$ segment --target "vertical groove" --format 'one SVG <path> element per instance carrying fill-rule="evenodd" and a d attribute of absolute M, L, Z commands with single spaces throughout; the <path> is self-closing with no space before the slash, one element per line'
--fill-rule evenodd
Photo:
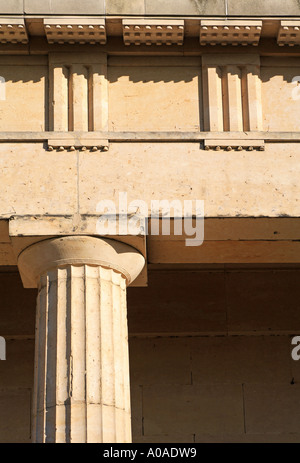
<path fill-rule="evenodd" d="M 247 70 L 244 66 L 241 70 L 241 82 L 242 102 L 243 126 L 243 130 L 245 131 L 249 131 L 250 130 L 249 117 L 249 106 L 248 91 L 248 87 Z"/>
<path fill-rule="evenodd" d="M 114 354 L 114 363 L 115 373 L 114 377 L 115 395 L 115 409 L 116 415 L 115 419 L 116 427 L 116 442 L 124 442 L 124 413 L 123 411 L 125 407 L 124 402 L 124 377 L 123 352 L 122 313 L 122 310 L 120 296 L 120 275 L 111 270 L 111 279 L 113 310 L 113 342 L 114 346 L 119 346 L 119 349 L 115 349 Z"/>
<path fill-rule="evenodd" d="M 132 442 L 131 419 L 131 414 L 130 412 L 131 408 L 130 385 L 129 355 L 128 334 L 127 306 L 126 293 L 126 281 L 124 277 L 120 276 L 121 284 L 120 282 L 121 300 L 122 319 L 123 337 L 123 359 L 124 389 L 124 407 L 125 429 L 125 442 Z"/>
<path fill-rule="evenodd" d="M 229 131 L 239 132 L 243 130 L 243 117 L 242 104 L 241 67 L 234 65 L 228 65 L 227 68 L 228 99 L 229 123 Z"/>
<path fill-rule="evenodd" d="M 51 64 L 49 58 L 48 60 L 48 66 L 49 86 L 48 101 L 49 117 L 48 115 L 49 121 L 49 129 L 50 131 L 54 131 L 55 127 L 54 118 L 54 110 L 55 98 L 54 93 L 55 77 L 55 73 L 54 68 Z"/>
<path fill-rule="evenodd" d="M 105 63 L 99 64 L 93 64 L 92 69 L 92 77 L 93 99 L 93 130 L 98 131 L 102 131 L 108 130 L 108 90 L 107 67 L 107 61 L 105 58 Z"/>
<path fill-rule="evenodd" d="M 210 124 L 209 105 L 209 91 L 208 70 L 207 66 L 202 66 L 202 93 L 203 111 L 204 131 L 210 131 Z"/>
<path fill-rule="evenodd" d="M 97 269 L 97 273 L 99 292 L 98 296 L 99 310 L 99 341 L 100 373 L 99 392 L 100 400 L 99 405 L 100 403 L 100 417 L 101 425 L 100 438 L 99 442 L 103 443 L 104 441 L 103 429 L 104 427 L 103 412 L 103 392 L 102 394 L 103 386 L 103 376 L 102 372 L 103 360 L 102 346 L 101 342 L 102 336 L 101 310 L 101 292 L 102 288 L 101 275 L 101 269 L 99 266 Z"/>
<path fill-rule="evenodd" d="M 102 371 L 102 388 L 103 420 L 103 425 L 106 421 L 111 425 L 107 426 L 103 426 L 103 438 L 104 442 L 115 442 L 114 430 L 115 429 L 113 408 L 115 405 L 115 399 L 113 382 L 114 380 L 114 356 L 112 330 L 112 305 L 111 282 L 110 270 L 108 269 L 100 268 L 101 288 L 100 302 L 101 306 L 100 310 L 101 316 L 101 323 L 102 327 L 101 331 Z"/>
<path fill-rule="evenodd" d="M 84 396 L 85 404 L 85 411 L 84 409 L 85 416 L 85 420 L 84 424 L 85 430 L 85 443 L 89 442 L 88 441 L 88 425 L 87 427 L 88 417 L 87 415 L 88 411 L 88 400 L 89 400 L 87 388 L 87 382 L 88 370 L 87 359 L 88 351 L 87 347 L 88 339 L 87 313 L 87 283 L 88 276 L 87 271 L 87 267 L 85 264 L 83 268 L 84 269 L 83 282 L 84 292 L 83 296 L 84 302 L 83 300 L 84 320 L 84 351 L 85 373 L 84 380 L 85 398 Z"/>
<path fill-rule="evenodd" d="M 38 345 L 39 352 L 38 361 L 37 397 L 37 441 L 45 443 L 45 420 L 46 378 L 47 348 L 46 350 L 47 342 L 47 336 L 48 296 L 48 279 L 46 275 L 45 277 L 42 277 L 42 285 L 40 303 L 41 303 L 40 312 L 40 325 Z"/>
<path fill-rule="evenodd" d="M 54 423 L 56 423 L 56 407 L 57 399 L 56 395 L 57 389 L 57 370 L 56 366 L 57 358 L 57 282 L 58 270 L 55 270 L 47 274 L 47 286 L 48 290 L 47 293 L 48 297 L 47 304 L 47 316 L 46 320 L 47 326 L 47 337 L 46 348 L 47 352 L 46 371 L 46 401 L 45 405 L 46 411 L 45 421 L 46 433 L 46 442 L 53 443 L 55 442 L 55 428 Z"/>
<path fill-rule="evenodd" d="M 73 293 L 71 302 L 72 306 L 71 313 L 72 332 L 71 349 L 71 356 L 73 364 L 72 379 L 71 419 L 71 442 L 86 442 L 86 430 L 85 426 L 79 425 L 80 420 L 82 422 L 86 421 L 85 410 L 86 395 L 85 386 L 86 366 L 85 357 L 86 333 L 85 318 L 85 311 L 84 307 L 85 303 L 85 266 L 71 266 L 71 284 Z"/>
<path fill-rule="evenodd" d="M 72 77 L 73 99 L 73 131 L 88 131 L 88 105 L 89 101 L 88 92 L 89 87 L 88 82 L 88 68 L 81 64 L 72 64 Z"/>
<path fill-rule="evenodd" d="M 43 327 L 41 320 L 42 315 L 41 312 L 43 305 L 41 301 L 42 295 L 42 291 L 43 279 L 42 277 L 39 287 L 37 299 L 36 325 L 35 348 L 35 358 L 34 381 L 34 388 L 33 407 L 32 412 L 33 412 L 32 435 L 34 443 L 38 441 L 38 437 L 37 433 L 38 427 L 38 417 L 39 407 L 38 398 L 38 394 L 40 390 L 40 370 L 41 366 L 40 357 L 43 353 L 42 349 L 41 334 Z"/>
<path fill-rule="evenodd" d="M 86 333 L 87 341 L 86 345 L 87 379 L 87 395 L 86 399 L 87 405 L 87 442 L 92 443 L 101 442 L 101 364 L 99 340 L 100 340 L 100 300 L 99 293 L 100 289 L 99 284 L 99 268 L 86 266 Z"/>
<path fill-rule="evenodd" d="M 121 378 L 121 391 L 120 391 L 122 399 L 122 421 L 121 419 L 122 427 L 122 438 L 119 442 L 127 442 L 126 435 L 127 430 L 126 423 L 126 396 L 125 398 L 126 390 L 127 376 L 129 376 L 129 370 L 128 366 L 125 361 L 125 351 L 127 342 L 126 329 L 127 325 L 124 316 L 123 295 L 122 282 L 123 278 L 121 274 L 118 274 L 118 279 L 116 284 L 118 293 L 118 300 L 120 315 L 120 323 L 119 330 L 121 342 L 120 352 Z"/>
<path fill-rule="evenodd" d="M 248 100 L 249 122 L 249 131 L 259 131 L 263 130 L 262 100 L 261 88 L 260 65 L 246 65 L 247 79 L 247 94 Z"/>
<path fill-rule="evenodd" d="M 93 66 L 90 66 L 87 68 L 88 72 L 88 131 L 94 131 L 94 81 L 93 70 Z"/>
<path fill-rule="evenodd" d="M 39 351 L 39 347 L 40 325 L 39 321 L 40 317 L 40 309 L 41 305 L 40 302 L 41 282 L 39 285 L 37 299 L 37 308 L 36 312 L 35 331 L 35 349 L 34 360 L 35 364 L 34 369 L 34 384 L 33 388 L 32 411 L 32 415 L 33 419 L 31 425 L 31 430 L 32 442 L 36 444 L 37 438 L 36 434 L 37 430 L 37 399 L 38 381 L 38 377 L 39 357 L 38 359 Z"/>
<path fill-rule="evenodd" d="M 68 130 L 68 101 L 69 71 L 67 66 L 56 64 L 51 64 L 49 74 L 50 78 L 49 85 L 49 122 L 50 130 L 57 131 L 64 131 Z"/>
<path fill-rule="evenodd" d="M 115 347 L 114 330 L 115 326 L 114 319 L 114 299 L 112 279 L 112 274 L 113 270 L 109 269 L 109 282 L 110 298 L 111 302 L 110 307 L 110 312 L 111 334 L 111 339 L 112 361 L 112 368 L 113 374 L 111 379 L 112 379 L 110 386 L 113 391 L 113 403 L 112 401 L 113 409 L 113 441 L 117 443 L 117 435 L 116 422 L 117 418 L 116 415 L 117 411 L 116 390 L 116 368 Z"/>
<path fill-rule="evenodd" d="M 223 127 L 224 123 L 223 121 L 222 90 L 222 80 L 223 68 L 219 66 L 211 66 L 210 64 L 206 65 L 204 60 L 203 74 L 204 80 L 204 95 L 203 97 L 205 113 L 204 112 L 205 125 L 209 131 L 223 131 Z"/>
<path fill-rule="evenodd" d="M 228 82 L 228 74 L 226 66 L 225 65 L 222 69 L 221 86 L 222 84 L 222 99 L 223 119 L 223 131 L 229 131 L 230 129 L 229 107 L 229 103 Z"/>
<path fill-rule="evenodd" d="M 68 378 L 67 374 L 68 370 L 67 343 L 67 299 L 68 301 L 67 292 L 67 269 L 58 269 L 57 274 L 57 295 L 56 299 L 57 313 L 57 417 L 56 442 L 65 442 L 67 437 L 66 433 L 67 425 L 67 418 L 64 404 L 68 401 Z"/>
<path fill-rule="evenodd" d="M 118 430 L 119 432 L 118 426 L 119 422 L 118 421 L 118 407 L 120 407 L 119 398 L 120 400 L 119 393 L 119 377 L 118 373 L 120 369 L 119 361 L 118 357 L 118 353 L 115 348 L 113 354 L 114 376 L 113 382 L 114 394 L 114 401 L 115 405 L 114 410 L 115 434 L 115 442 L 118 443 Z M 111 319 L 112 323 L 112 345 L 115 346 L 118 341 L 117 336 L 118 338 L 118 332 L 117 328 L 118 322 L 117 318 L 119 315 L 116 305 L 117 305 L 116 294 L 113 279 L 113 270 L 110 270 L 111 289 L 112 309 L 112 315 Z"/>
<path fill-rule="evenodd" d="M 68 74 L 68 131 L 73 131 L 74 129 L 74 99 L 73 78 L 73 71 L 71 66 L 67 66 Z"/>
<path fill-rule="evenodd" d="M 66 274 L 67 279 L 66 284 L 67 301 L 66 304 L 66 350 L 67 372 L 67 397 L 65 409 L 66 409 L 66 432 L 65 430 L 66 438 L 66 442 L 71 444 L 71 407 L 72 385 L 72 378 L 71 363 L 72 359 L 71 354 L 71 343 L 72 339 L 71 337 L 72 331 L 71 308 L 72 293 L 71 276 L 71 268 L 70 265 L 67 269 Z"/>

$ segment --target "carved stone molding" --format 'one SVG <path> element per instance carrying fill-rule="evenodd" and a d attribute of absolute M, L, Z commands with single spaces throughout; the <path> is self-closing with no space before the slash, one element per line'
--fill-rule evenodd
<path fill-rule="evenodd" d="M 49 44 L 57 43 L 62 44 L 68 43 L 69 44 L 94 44 L 98 43 L 102 45 L 106 44 L 107 39 L 106 34 L 105 19 L 101 18 L 94 19 L 74 18 L 65 19 L 61 18 L 53 18 L 51 19 L 44 19 L 44 27 L 46 36 Z"/>
<path fill-rule="evenodd" d="M 108 140 L 100 139 L 83 139 L 77 140 L 79 139 L 74 138 L 74 140 L 58 139 L 48 140 L 48 151 L 54 151 L 52 150 L 63 151 L 67 150 L 70 151 L 75 151 L 77 150 L 86 151 L 88 150 L 93 152 L 100 151 L 109 151 L 109 144 Z"/>
<path fill-rule="evenodd" d="M 300 22 L 299 20 L 297 21 L 281 21 L 277 39 L 278 46 L 282 46 L 286 45 L 291 46 L 300 45 Z"/>
<path fill-rule="evenodd" d="M 184 38 L 184 20 L 163 20 L 130 19 L 122 21 L 123 29 L 123 36 L 125 45 L 129 45 L 133 44 L 138 45 L 142 44 L 151 45 L 164 45 L 162 44 L 171 45 L 175 44 L 178 45 L 182 45 Z"/>
<path fill-rule="evenodd" d="M 262 130 L 262 104 L 261 89 L 260 66 L 260 59 L 259 55 L 253 54 L 203 54 L 202 59 L 203 82 L 204 120 L 204 126 L 207 131 L 214 132 L 236 132 L 240 133 L 253 131 L 257 132 Z"/>
<path fill-rule="evenodd" d="M 0 44 L 13 43 L 17 43 L 28 44 L 28 36 L 24 20 L 22 19 L 0 18 Z"/>
<path fill-rule="evenodd" d="M 239 151 L 246 150 L 251 151 L 256 150 L 260 151 L 264 151 L 265 147 L 264 140 L 237 140 L 214 139 L 210 140 L 204 140 L 204 146 L 205 150 L 210 150 L 221 151 L 219 150 L 232 151 L 234 150 Z"/>
<path fill-rule="evenodd" d="M 79 53 L 55 53 L 49 55 L 49 67 L 50 75 L 49 82 L 50 100 L 49 117 L 51 130 L 59 132 L 89 132 L 107 130 L 108 118 L 108 95 L 107 72 L 107 55 L 99 52 L 95 54 Z M 88 145 L 79 142 L 78 147 L 87 146 L 101 146 L 102 139 L 94 136 L 93 145 Z M 69 146 L 77 145 L 76 142 L 71 142 Z M 51 142 L 50 145 L 55 146 Z"/>
<path fill-rule="evenodd" d="M 262 25 L 262 21 L 223 20 L 202 20 L 200 23 L 200 44 L 204 46 L 207 45 L 223 45 L 221 46 L 231 45 L 235 46 L 240 45 L 245 46 L 250 45 L 257 46 L 260 40 Z"/>

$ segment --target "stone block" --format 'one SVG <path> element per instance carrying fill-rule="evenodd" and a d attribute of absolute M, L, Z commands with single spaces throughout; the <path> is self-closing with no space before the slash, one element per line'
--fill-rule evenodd
<path fill-rule="evenodd" d="M 180 434 L 183 429 L 186 434 L 209 433 L 207 434 L 242 433 L 244 428 L 242 386 L 236 385 L 229 385 L 215 384 L 213 385 L 189 386 L 161 385 L 147 387 L 143 388 L 143 407 L 144 429 L 145 436 L 166 435 Z"/>
<path fill-rule="evenodd" d="M 34 366 L 34 340 L 8 340 L 6 343 L 6 361 L 0 361 L 0 389 L 9 388 L 33 388 Z"/>
<path fill-rule="evenodd" d="M 226 314 L 224 292 L 224 273 L 189 272 L 168 272 L 158 271 L 149 273 L 149 286 L 145 288 L 128 288 L 128 310 L 129 330 L 130 334 L 139 333 L 189 333 L 226 332 Z"/>
<path fill-rule="evenodd" d="M 28 389 L 20 389 L 18 390 L 12 390 L 0 391 L 0 414 L 1 418 L 0 423 L 0 443 L 30 443 L 30 395 L 31 391 Z"/>
<path fill-rule="evenodd" d="M 0 292 L 1 296 L 0 303 L 0 324 L 1 330 L 0 335 L 10 335 L 8 336 L 20 335 L 24 336 L 29 335 L 34 335 L 35 331 L 36 298 L 37 294 L 36 290 L 24 289 L 18 272 L 14 273 L 0 273 Z"/>
<path fill-rule="evenodd" d="M 291 61 L 288 66 L 283 67 L 273 66 L 272 63 L 265 63 L 269 65 L 261 67 L 262 91 L 262 103 L 264 118 L 264 130 L 273 131 L 297 131 L 299 127 L 298 121 L 299 103 L 298 97 L 293 97 L 295 91 L 298 92 L 295 81 L 293 83 L 293 78 L 299 75 L 299 65 Z M 286 149 L 289 150 L 291 146 L 287 145 Z M 280 87 L 280 91 L 276 90 Z"/>
<path fill-rule="evenodd" d="M 241 434 L 230 435 L 226 434 L 218 436 L 208 435 L 195 435 L 195 443 L 300 443 L 300 434 L 294 433 L 285 433 L 263 434 L 248 434 L 245 433 Z"/>
<path fill-rule="evenodd" d="M 78 14 L 89 15 L 97 15 L 105 13 L 105 9 L 104 0 L 87 0 L 83 2 L 79 0 L 66 0 L 62 1 L 58 0 L 45 0 L 41 2 L 40 0 L 24 0 L 24 8 L 26 14 L 55 14 L 74 15 Z"/>
<path fill-rule="evenodd" d="M 292 378 L 290 368 L 290 338 L 287 336 L 231 336 L 227 337 L 210 337 L 190 339 L 193 384 L 199 383 L 203 384 L 216 383 L 239 383 L 284 382 L 289 383 Z"/>
<path fill-rule="evenodd" d="M 299 420 L 300 406 L 300 384 L 289 384 L 275 383 L 273 384 L 247 384 L 244 386 L 245 400 L 245 410 L 246 432 L 250 434 L 259 433 L 257 434 L 276 433 L 300 433 L 300 424 Z"/>
<path fill-rule="evenodd" d="M 23 14 L 23 0 L 12 0 L 8 1 L 4 0 L 0 0 L 0 8 L 1 14 Z"/>
<path fill-rule="evenodd" d="M 231 16 L 272 16 L 270 17 L 279 16 L 283 16 L 287 15 L 294 16 L 300 16 L 300 5 L 298 0 L 288 0 L 284 1 L 278 0 L 267 0 L 261 1 L 257 0 L 250 2 L 247 0 L 239 0 L 238 2 L 235 0 L 228 0 L 228 14 Z"/>
<path fill-rule="evenodd" d="M 228 311 L 228 326 L 229 332 L 245 332 L 290 333 L 294 334 L 300 331 L 300 315 L 298 302 L 300 297 L 299 274 L 299 270 L 289 270 L 285 271 L 237 272 L 228 273 L 227 277 Z"/>
<path fill-rule="evenodd" d="M 18 65 L 17 60 L 15 65 L 7 65 L 2 57 L 0 60 L 0 74 L 5 80 L 5 100 L 1 101 L 0 110 L 0 130 L 4 132 L 7 131 L 42 131 L 46 130 L 48 105 L 47 98 L 47 91 L 48 81 L 47 77 L 48 69 L 46 66 L 38 65 Z"/>
<path fill-rule="evenodd" d="M 130 354 L 131 382 L 135 384 L 144 385 L 163 383 L 182 384 L 191 384 L 190 358 L 190 352 L 186 339 L 174 338 L 153 338 L 148 339 L 144 338 L 131 338 L 129 342 Z"/>
<path fill-rule="evenodd" d="M 130 0 L 130 2 L 127 0 L 106 0 L 106 14 L 109 15 L 124 15 L 122 14 L 129 15 L 145 15 L 145 0 Z"/>
<path fill-rule="evenodd" d="M 163 1 L 157 0 L 145 0 L 146 10 L 146 15 L 181 15 L 185 16 L 192 15 L 210 15 L 221 15 L 225 14 L 225 2 L 222 0 L 167 0 Z"/>
<path fill-rule="evenodd" d="M 193 443 L 195 442 L 194 438 L 195 438 L 193 434 L 175 434 L 169 435 L 170 434 L 167 435 L 143 436 L 134 440 L 134 443 L 163 443 L 161 444 L 170 443 Z"/>
<path fill-rule="evenodd" d="M 130 387 L 131 397 L 131 416 L 132 436 L 133 442 L 138 442 L 142 438 L 143 432 L 143 406 L 142 402 L 143 398 L 143 387 L 139 386 L 132 380 Z"/>
<path fill-rule="evenodd" d="M 53 153 L 47 152 L 41 144 L 0 144 L 0 161 L 6 177 L 6 181 L 5 185 L 1 185 L 0 205 L 0 209 L 7 212 L 12 211 L 15 215 L 40 214 L 65 214 L 74 213 L 76 209 L 77 199 L 77 192 L 76 157 L 73 152 Z"/>
<path fill-rule="evenodd" d="M 131 131 L 141 131 L 145 130 L 152 131 L 199 131 L 200 121 L 201 94 L 199 90 L 201 78 L 201 69 L 197 65 L 185 66 L 185 59 L 175 62 L 171 59 L 165 57 L 163 66 L 149 57 L 147 65 L 143 58 L 135 57 L 128 67 L 125 60 L 119 60 L 120 65 L 109 66 L 108 70 L 109 86 L 109 116 L 110 130 Z M 145 119 L 144 115 L 145 107 L 152 108 Z M 129 39 L 134 40 L 131 30 Z M 142 99 L 144 105 L 139 105 Z M 156 40 L 154 35 L 151 40 Z"/>

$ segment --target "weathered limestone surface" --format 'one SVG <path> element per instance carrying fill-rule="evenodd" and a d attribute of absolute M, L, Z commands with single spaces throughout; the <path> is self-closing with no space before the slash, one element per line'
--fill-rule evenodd
<path fill-rule="evenodd" d="M 39 289 L 38 296 L 36 326 L 34 395 L 33 396 L 32 435 L 33 442 L 131 442 L 129 368 L 126 300 L 126 286 L 141 271 L 144 264 L 144 258 L 131 247 L 117 242 L 88 237 L 68 237 L 42 241 L 27 248 L 19 255 L 19 265 L 25 286 L 37 284 Z"/>
<path fill-rule="evenodd" d="M 0 9 L 3 14 L 12 13 L 22 13 L 23 11 L 27 14 L 73 14 L 94 15 L 98 14 L 117 15 L 125 14 L 144 15 L 195 15 L 219 16 L 227 14 L 231 16 L 279 16 L 284 15 L 299 16 L 300 10 L 299 2 L 296 0 L 287 0 L 283 2 L 280 0 L 257 0 L 250 3 L 246 0 L 241 0 L 237 2 L 234 0 L 222 1 L 224 0 L 168 0 L 164 1 L 156 0 L 134 0 L 134 1 L 122 0 L 87 0 L 84 4 L 78 0 L 70 0 L 62 2 L 58 0 L 45 0 L 42 2 L 39 0 L 25 0 L 23 9 L 23 1 L 19 0 L 13 0 L 9 2 L 2 0 L 0 4 Z"/>
<path fill-rule="evenodd" d="M 163 61 L 150 57 L 146 60 L 144 57 L 127 59 L 123 57 L 110 57 L 108 71 L 109 93 L 109 122 L 110 130 L 116 131 L 145 130 L 154 131 L 158 130 L 183 131 L 196 131 L 200 129 L 201 107 L 201 95 L 198 88 L 201 84 L 201 63 L 199 58 L 178 59 L 174 58 L 168 60 L 168 66 L 163 66 Z M 147 117 L 144 116 L 147 111 Z"/>
<path fill-rule="evenodd" d="M 132 0 L 128 1 L 120 0 L 107 0 L 106 3 L 106 15 L 120 15 L 124 14 L 129 15 L 131 14 L 136 15 L 146 15 L 145 0 Z"/>
<path fill-rule="evenodd" d="M 197 137 L 208 119 L 211 130 L 282 130 L 286 131 L 299 130 L 298 117 L 298 86 L 292 79 L 300 73 L 297 58 L 262 57 L 259 67 L 259 53 L 237 54 L 207 54 L 202 59 L 206 71 L 202 73 L 200 57 L 118 57 L 105 55 L 56 53 L 50 56 L 50 82 L 54 83 L 55 89 L 48 105 L 47 57 L 1 57 L 0 71 L 6 80 L 6 101 L 0 101 L 0 131 L 17 129 L 27 135 L 31 129 L 41 133 L 47 126 L 49 117 L 53 128 L 59 131 L 71 129 L 85 130 L 105 130 L 109 126 L 112 133 L 120 131 L 149 131 L 159 140 L 159 130 L 178 132 L 191 131 Z M 176 198 L 205 200 L 205 216 L 278 216 L 282 215 L 299 216 L 297 196 L 298 143 L 267 143 L 264 151 L 204 151 L 197 141 L 191 143 L 178 139 L 179 143 L 159 143 L 143 142 L 111 143 L 109 152 L 47 151 L 43 143 L 0 143 L 1 180 L 0 210 L 2 216 L 32 214 L 73 214 L 77 212 L 95 214 L 98 202 L 103 199 L 118 199 L 118 191 L 128 191 L 130 199 L 142 199 L 150 204 L 151 199 Z M 161 165 L 168 166 L 168 177 Z M 203 81 L 206 75 L 209 89 Z M 263 193 L 258 200 L 258 188 Z"/>
<path fill-rule="evenodd" d="M 102 0 L 87 0 L 84 4 L 78 0 L 72 0 L 61 2 L 57 0 L 53 1 L 47 0 L 41 3 L 40 0 L 25 0 L 25 13 L 30 14 L 88 14 L 106 14 L 110 15 L 133 14 L 137 15 L 141 14 L 152 15 L 197 15 L 201 14 L 208 15 L 220 15 L 225 14 L 225 6 L 223 0 L 202 0 L 198 1 L 188 0 L 170 0 L 162 2 L 155 0 L 135 0 L 134 2 L 125 0 L 107 0 L 106 3 Z"/>
<path fill-rule="evenodd" d="M 293 82 L 293 78 L 300 75 L 299 61 L 297 64 L 294 60 L 284 61 L 277 60 L 277 63 L 269 58 L 264 58 L 261 69 L 261 75 L 263 91 L 262 93 L 263 115 L 263 122 L 264 130 L 278 130 L 279 128 L 284 131 L 289 130 L 299 130 L 299 121 L 298 119 L 300 95 L 299 90 L 299 83 Z"/>
<path fill-rule="evenodd" d="M 223 150 L 208 153 L 195 144 L 182 143 L 154 144 L 142 143 L 129 145 L 113 143 L 107 156 L 110 161 L 99 168 L 99 156 L 92 154 L 80 153 L 80 190 L 82 194 L 80 209 L 82 213 L 95 211 L 97 203 L 101 197 L 112 199 L 118 204 L 118 195 L 115 191 L 117 178 L 118 191 L 128 191 L 128 202 L 140 197 L 150 205 L 153 198 L 161 199 L 166 198 L 171 200 L 179 197 L 192 200 L 196 198 L 205 200 L 205 215 L 208 217 L 245 215 L 250 216 L 279 216 L 286 213 L 291 216 L 299 216 L 298 187 L 299 166 L 298 159 L 298 144 L 267 144 L 265 152 L 255 151 L 241 151 L 230 153 Z M 97 183 L 92 183 L 90 178 L 97 171 Z M 166 176 L 162 165 L 168 165 L 168 176 Z M 114 178 L 110 175 L 113 170 Z"/>
<path fill-rule="evenodd" d="M 225 14 L 225 5 L 223 1 L 224 0 L 167 0 L 162 2 L 159 0 L 145 0 L 146 10 L 146 15 L 215 15 L 220 15 Z"/>
<path fill-rule="evenodd" d="M 298 0 L 289 0 L 285 1 L 277 0 L 258 0 L 251 2 L 247 0 L 228 0 L 228 14 L 233 16 L 236 15 L 241 16 L 245 15 L 254 16 L 279 16 L 284 15 L 299 16 L 300 12 L 300 4 Z"/>
<path fill-rule="evenodd" d="M 75 214 L 79 210 L 81 214 L 96 214 L 98 202 L 103 199 L 114 200 L 117 208 L 119 204 L 119 192 L 128 192 L 128 202 L 138 199 L 145 200 L 150 209 L 152 199 L 205 199 L 205 213 L 206 217 L 265 216 L 274 217 L 284 215 L 298 217 L 300 213 L 298 197 L 298 180 L 299 176 L 298 143 L 268 143 L 264 152 L 256 151 L 240 151 L 228 152 L 223 150 L 207 152 L 199 147 L 199 143 L 152 143 L 142 142 L 133 144 L 121 143 L 113 143 L 107 153 L 79 152 L 47 152 L 41 144 L 9 143 L 0 145 L 0 162 L 2 169 L 0 176 L 0 208 L 2 216 L 34 214 Z M 162 165 L 168 165 L 168 176 L 166 176 Z M 261 196 L 256 195 L 259 189 Z"/>
<path fill-rule="evenodd" d="M 97 15 L 105 13 L 105 4 L 104 0 L 89 0 L 82 2 L 79 0 L 67 0 L 63 1 L 57 0 L 43 0 L 42 2 L 39 0 L 24 0 L 24 10 L 26 14 L 70 14 Z"/>
<path fill-rule="evenodd" d="M 23 9 L 23 5 L 24 1 L 22 0 L 12 0 L 8 1 L 2 0 L 0 2 L 0 8 L 1 14 L 22 14 L 24 10 Z"/>
<path fill-rule="evenodd" d="M 5 64 L 0 65 L 0 74 L 5 80 L 5 100 L 0 101 L 0 131 L 7 131 L 19 130 L 24 131 L 42 131 L 47 129 L 47 118 L 45 110 L 48 106 L 45 89 L 48 84 L 48 72 L 47 67 L 36 62 L 29 60 L 28 66 L 19 65 L 16 59 L 15 65 Z"/>

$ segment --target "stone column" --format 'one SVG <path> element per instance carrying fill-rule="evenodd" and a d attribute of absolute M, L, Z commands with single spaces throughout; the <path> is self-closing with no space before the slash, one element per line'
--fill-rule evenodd
<path fill-rule="evenodd" d="M 116 443 L 131 442 L 129 370 L 126 300 L 126 286 L 135 279 L 144 266 L 144 257 L 131 246 L 113 240 L 89 237 L 64 237 L 41 241 L 27 248 L 20 254 L 18 262 L 20 270 L 32 286 L 38 287 L 36 334 L 35 371 L 33 406 L 33 442 L 97 442 Z"/>

